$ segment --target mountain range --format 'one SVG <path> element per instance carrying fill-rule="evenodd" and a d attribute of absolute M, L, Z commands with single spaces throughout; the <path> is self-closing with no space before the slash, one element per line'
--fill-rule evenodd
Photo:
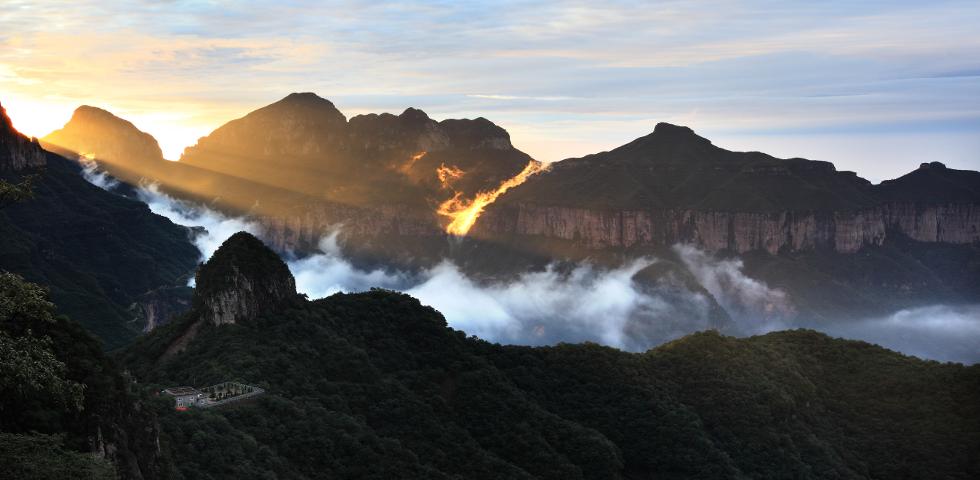
<path fill-rule="evenodd" d="M 662 123 L 651 133 L 613 150 L 542 165 L 512 146 L 506 131 L 485 119 L 436 121 L 413 107 L 400 114 L 360 115 L 348 119 L 330 102 L 311 93 L 296 93 L 224 125 L 186 149 L 179 161 L 165 161 L 152 137 L 106 111 L 82 106 L 65 126 L 40 140 L 50 150 L 83 154 L 96 160 L 105 171 L 127 183 L 154 182 L 175 198 L 193 201 L 232 215 L 242 215 L 262 226 L 261 237 L 281 253 L 317 253 L 322 239 L 337 230 L 345 255 L 362 268 L 425 269 L 448 259 L 482 281 L 504 281 L 529 270 L 588 262 L 611 269 L 644 255 L 659 259 L 659 265 L 636 279 L 646 285 L 682 284 L 700 288 L 674 246 L 691 245 L 722 258 L 737 258 L 753 278 L 786 292 L 792 301 L 795 324 L 818 326 L 830 320 L 865 318 L 932 304 L 971 304 L 980 297 L 980 173 L 951 169 L 934 160 L 899 178 L 874 184 L 823 161 L 775 158 L 760 152 L 732 152 L 718 147 L 688 128 Z"/>

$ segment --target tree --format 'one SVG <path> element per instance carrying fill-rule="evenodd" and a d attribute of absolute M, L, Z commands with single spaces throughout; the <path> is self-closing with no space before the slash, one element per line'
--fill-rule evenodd
<path fill-rule="evenodd" d="M 67 479 L 88 480 L 107 480 L 117 478 L 113 466 L 109 463 L 88 454 L 67 450 L 63 446 L 63 440 L 60 436 L 37 434 L 18 434 L 0 433 L 0 471 L 12 478 L 24 480 Z"/>
<path fill-rule="evenodd" d="M 11 183 L 4 180 L 0 180 L 0 209 L 17 202 L 33 198 L 33 185 L 40 176 L 36 174 L 24 176 L 19 183 Z"/>
<path fill-rule="evenodd" d="M 8 402 L 17 403 L 33 397 L 47 398 L 59 406 L 80 410 L 83 402 L 83 385 L 66 378 L 67 369 L 65 364 L 56 357 L 50 337 L 34 335 L 32 328 L 54 323 L 54 305 L 47 300 L 47 291 L 40 286 L 27 282 L 17 275 L 0 271 L 0 399 L 0 411 L 5 410 Z"/>

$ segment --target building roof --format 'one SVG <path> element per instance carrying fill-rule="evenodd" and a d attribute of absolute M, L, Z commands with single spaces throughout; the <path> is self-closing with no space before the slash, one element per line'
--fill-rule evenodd
<path fill-rule="evenodd" d="M 171 387 L 164 390 L 163 392 L 173 396 L 182 396 L 199 394 L 200 392 L 196 389 L 192 387 L 186 386 L 180 386 L 178 387 Z"/>

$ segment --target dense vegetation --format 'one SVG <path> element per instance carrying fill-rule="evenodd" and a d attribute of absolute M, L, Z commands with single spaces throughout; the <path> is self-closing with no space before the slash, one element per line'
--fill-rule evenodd
<path fill-rule="evenodd" d="M 0 269 L 17 273 L 31 281 L 50 287 L 52 299 L 60 309 L 102 340 L 109 349 L 125 345 L 143 329 L 137 313 L 130 308 L 140 295 L 163 286 L 183 284 L 197 262 L 199 253 L 189 240 L 186 229 L 150 212 L 145 204 L 106 192 L 90 184 L 81 177 L 76 164 L 56 155 L 48 154 L 46 170 L 26 184 L 21 176 L 8 175 L 6 186 L 0 193 L 0 203 L 7 197 L 11 200 L 23 200 L 0 209 Z"/>
<path fill-rule="evenodd" d="M 208 303 L 199 301 L 184 317 L 140 339 L 121 357 L 138 383 L 131 383 L 78 325 L 56 313 L 44 290 L 12 274 L 2 274 L 0 288 L 0 468 L 24 478 L 293 478 L 518 478 L 523 479 L 700 478 L 975 478 L 980 472 L 980 367 L 922 361 L 861 342 L 838 340 L 804 329 L 737 340 L 711 332 L 692 335 L 639 355 L 591 344 L 536 348 L 494 345 L 451 329 L 439 313 L 404 294 L 380 290 L 309 301 L 299 294 L 268 303 L 258 316 L 223 325 L 204 323 L 185 351 L 172 356 L 162 355 Z M 232 379 L 266 388 L 267 394 L 239 404 L 204 410 L 175 411 L 169 397 L 140 397 L 172 384 L 203 386 Z M 285 273 L 256 257 L 252 242 L 230 242 L 235 248 L 212 257 L 233 265 L 215 265 L 207 271 Z M 222 281 L 208 274 L 198 281 Z M 98 451 L 107 461 L 83 453 Z"/>
<path fill-rule="evenodd" d="M 803 329 L 738 340 L 711 332 L 692 335 L 639 355 L 591 344 L 537 348 L 496 346 L 448 328 L 442 315 L 405 294 L 377 290 L 358 294 L 340 294 L 312 302 L 298 296 L 270 306 L 263 315 L 231 325 L 205 325 L 183 353 L 161 360 L 162 351 L 194 320 L 195 312 L 134 344 L 124 359 L 136 377 L 157 387 L 178 384 L 206 385 L 232 379 L 258 385 L 270 392 L 254 401 L 228 408 L 182 412 L 161 410 L 165 438 L 184 478 L 223 478 L 240 473 L 269 478 L 560 478 L 975 478 L 980 472 L 980 367 L 922 361 L 861 342 L 843 341 Z"/>
<path fill-rule="evenodd" d="M 156 428 L 154 415 L 143 407 L 138 395 L 130 390 L 130 383 L 102 351 L 100 343 L 88 334 L 81 326 L 56 312 L 44 289 L 13 274 L 0 271 L 0 472 L 10 478 L 41 479 L 65 478 L 90 479 L 116 478 L 115 470 L 129 478 L 141 473 L 153 477 L 166 475 L 169 470 L 165 461 L 155 450 Z"/>

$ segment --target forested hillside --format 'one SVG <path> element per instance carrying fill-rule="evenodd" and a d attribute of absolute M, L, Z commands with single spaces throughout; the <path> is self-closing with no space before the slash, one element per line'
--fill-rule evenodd
<path fill-rule="evenodd" d="M 66 314 L 104 342 L 109 349 L 125 345 L 143 330 L 149 320 L 143 315 L 141 295 L 184 286 L 198 261 L 199 253 L 191 243 L 189 230 L 151 212 L 146 204 L 105 191 L 86 181 L 78 163 L 46 151 L 14 129 L 4 110 L 0 107 L 0 172 L 0 209 L 0 270 L 13 272 L 50 289 L 52 301 Z"/>
<path fill-rule="evenodd" d="M 173 474 L 168 457 L 159 450 L 158 426 L 155 413 L 145 404 L 144 395 L 102 351 L 101 344 L 78 324 L 57 312 L 45 289 L 10 273 L 0 272 L 0 477 L 22 479 L 56 479 L 167 478 Z"/>
<path fill-rule="evenodd" d="M 251 318 L 238 317 L 234 323 L 203 323 L 181 353 L 167 354 L 212 302 L 201 296 L 186 317 L 144 338 L 127 351 L 125 362 L 140 381 L 158 387 L 180 384 L 205 385 L 233 379 L 263 387 L 269 394 L 233 408 L 163 412 L 164 432 L 179 468 L 187 478 L 222 478 L 234 474 L 306 479 L 325 475 L 341 478 L 638 478 L 657 476 L 672 478 L 972 478 L 980 473 L 980 368 L 923 361 L 860 342 L 837 340 L 812 331 L 790 331 L 737 340 L 711 332 L 692 335 L 639 355 L 590 344 L 537 348 L 496 346 L 448 328 L 442 315 L 407 295 L 377 290 L 310 301 L 298 295 L 269 302 Z M 238 234 L 212 258 L 228 264 L 209 271 L 249 271 L 250 242 Z"/>

